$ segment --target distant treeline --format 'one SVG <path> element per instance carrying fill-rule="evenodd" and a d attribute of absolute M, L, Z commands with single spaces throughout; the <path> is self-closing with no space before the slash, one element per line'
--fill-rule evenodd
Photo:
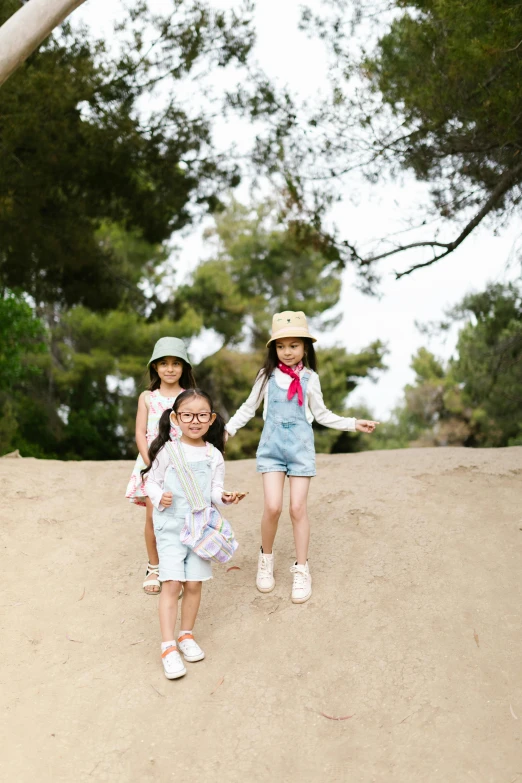
<path fill-rule="evenodd" d="M 249 4 L 225 13 L 192 0 L 175 0 L 173 12 L 162 18 L 144 3 L 130 10 L 110 45 L 66 23 L 17 69 L 0 91 L 0 454 L 19 448 L 23 455 L 67 459 L 118 459 L 135 457 L 134 420 L 138 393 L 145 387 L 145 366 L 155 340 L 168 333 L 189 340 L 209 328 L 222 341 L 222 349 L 195 367 L 198 382 L 211 391 L 225 417 L 243 401 L 259 368 L 272 312 L 284 309 L 304 309 L 318 331 L 327 331 L 340 296 L 342 274 L 348 263 L 356 267 L 363 290 L 376 291 L 379 253 L 363 258 L 354 239 L 338 232 L 327 219 L 340 184 L 356 168 L 373 181 L 404 169 L 433 187 L 425 223 L 435 214 L 465 226 L 455 243 L 428 242 L 429 262 L 422 255 L 414 268 L 434 263 L 439 254 L 450 254 L 487 214 L 493 225 L 518 210 L 522 177 L 520 150 L 522 5 L 479 0 L 395 3 L 379 18 L 384 30 L 371 54 L 355 54 L 349 38 L 370 12 L 363 4 L 323 4 L 324 15 L 303 11 L 302 25 L 330 46 L 332 90 L 325 90 L 314 106 L 278 89 L 250 62 L 255 33 Z M 521 442 L 521 319 L 520 288 L 496 285 L 465 298 L 446 318 L 462 326 L 455 358 L 444 365 L 423 348 L 413 359 L 416 383 L 405 389 L 404 402 L 372 438 L 316 428 L 318 451 L 342 451 L 427 444 L 504 445 Z M 370 416 L 372 411 L 350 409 L 346 398 L 362 379 L 385 371 L 386 344 L 377 340 L 355 354 L 339 346 L 318 351 L 326 405 L 341 413 Z M 196 267 L 190 279 L 176 286 L 173 238 L 205 214 L 212 214 L 215 226 L 207 234 L 209 258 Z M 214 115 L 234 111 L 256 123 L 252 149 L 240 158 L 234 149 L 217 151 L 213 142 Z M 231 195 L 243 176 L 272 183 L 272 197 L 243 206 Z M 229 441 L 229 457 L 254 455 L 261 419 Z M 238 75 L 238 90 L 213 94 L 205 75 L 230 66 Z M 185 79 L 201 94 L 192 107 L 178 101 L 179 87 Z M 0 24 L 18 8 L 17 0 L 0 3 Z M 357 78 L 357 93 L 347 82 Z"/>

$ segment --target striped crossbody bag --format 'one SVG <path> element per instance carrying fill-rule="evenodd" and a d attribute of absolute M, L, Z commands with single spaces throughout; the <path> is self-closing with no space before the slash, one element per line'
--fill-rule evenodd
<path fill-rule="evenodd" d="M 177 474 L 180 483 L 191 510 L 186 516 L 184 525 L 180 535 L 181 542 L 192 549 L 199 556 L 203 559 L 226 563 L 231 559 L 238 546 L 230 523 L 211 505 L 207 504 L 195 475 L 187 461 L 180 439 L 176 439 L 165 444 L 170 461 Z M 207 456 L 211 455 L 213 447 L 211 443 L 207 443 Z"/>

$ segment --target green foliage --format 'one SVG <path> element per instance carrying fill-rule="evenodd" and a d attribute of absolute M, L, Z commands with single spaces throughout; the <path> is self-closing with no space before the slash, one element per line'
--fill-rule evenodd
<path fill-rule="evenodd" d="M 451 187 L 453 199 L 467 196 L 464 205 L 480 202 L 482 196 L 469 194 L 469 184 L 479 186 L 481 194 L 494 188 L 501 174 L 516 163 L 522 142 L 522 132 L 518 118 L 522 110 L 521 65 L 516 48 L 522 37 L 522 9 L 518 3 L 487 0 L 429 1 L 397 3 L 405 9 L 392 23 L 389 32 L 380 39 L 376 54 L 364 62 L 365 72 L 386 103 L 393 108 L 410 131 L 395 148 L 403 166 L 411 167 L 420 179 L 442 178 Z M 447 215 L 458 213 L 463 204 L 447 201 L 448 189 L 446 183 L 436 194 L 436 205 Z M 518 195 L 513 190 L 512 197 L 517 203 Z M 504 206 L 500 199 L 495 209 Z M 448 181 L 448 163 L 451 167 Z"/>
<path fill-rule="evenodd" d="M 263 351 L 258 351 L 245 353 L 224 348 L 205 360 L 197 367 L 197 383 L 210 393 L 216 408 L 228 419 L 246 399 L 250 392 L 258 372 L 263 362 Z M 239 430 L 235 436 L 229 439 L 226 449 L 227 458 L 232 459 L 254 457 L 260 437 L 263 424 L 261 408 L 259 409 L 254 419 L 245 427 Z"/>
<path fill-rule="evenodd" d="M 228 419 L 245 400 L 250 392 L 258 372 L 263 363 L 265 353 L 262 349 L 247 353 L 223 349 L 204 361 L 197 369 L 198 383 L 210 392 L 216 406 Z M 373 377 L 377 371 L 385 369 L 383 358 L 386 352 L 381 342 L 377 341 L 358 354 L 349 354 L 341 347 L 318 350 L 317 354 L 321 384 L 326 405 L 340 415 L 352 416 L 345 406 L 346 396 L 355 389 L 360 378 Z M 255 456 L 263 424 L 261 405 L 254 419 L 229 440 L 227 446 L 227 457 L 233 459 Z M 343 452 L 360 450 L 364 443 L 360 435 L 346 434 L 314 424 L 316 451 L 328 453 L 334 451 Z"/>
<path fill-rule="evenodd" d="M 197 367 L 197 382 L 211 392 L 216 405 L 226 416 L 231 415 L 247 397 L 264 360 L 266 339 L 274 312 L 286 309 L 302 309 L 314 322 L 315 331 L 325 329 L 334 322 L 328 315 L 329 309 L 338 302 L 341 288 L 341 269 L 328 255 L 315 228 L 291 221 L 285 222 L 270 203 L 258 205 L 254 211 L 233 200 L 230 207 L 215 218 L 215 229 L 207 233 L 207 238 L 215 243 L 216 251 L 211 259 L 201 263 L 196 269 L 189 283 L 177 291 L 173 310 L 178 317 L 190 306 L 199 315 L 207 328 L 212 328 L 223 337 L 225 347 Z M 318 351 L 325 400 L 335 411 L 344 412 L 346 396 L 356 387 L 358 380 L 383 369 L 384 345 L 377 341 L 358 354 L 349 354 L 341 347 Z M 262 417 L 259 411 L 254 420 L 229 441 L 226 454 L 231 458 L 254 457 L 262 426 Z M 340 434 L 317 427 L 317 446 L 319 451 L 329 451 L 335 443 L 340 451 L 353 450 L 353 439 L 340 440 Z M 230 350 L 242 342 L 242 350 Z"/>
<path fill-rule="evenodd" d="M 213 150 L 211 108 L 195 115 L 176 100 L 178 82 L 188 76 L 195 86 L 215 67 L 246 64 L 253 40 L 249 2 L 238 12 L 219 12 L 199 0 L 173 0 L 171 12 L 163 18 L 140 2 L 120 25 L 110 46 L 66 24 L 17 70 L 0 90 L 0 177 L 3 187 L 0 196 L 0 283 L 7 289 L 22 291 L 34 304 L 34 311 L 20 299 L 5 299 L 0 324 L 15 324 L 3 351 L 13 363 L 0 365 L 0 402 L 4 415 L 0 428 L 0 450 L 21 449 L 23 455 L 69 459 L 112 459 L 135 456 L 134 425 L 137 397 L 146 384 L 144 373 L 152 345 L 161 336 L 171 333 L 189 340 L 207 327 L 223 338 L 223 350 L 195 368 L 201 384 L 213 391 L 224 414 L 233 411 L 248 394 L 256 374 L 274 310 L 303 309 L 319 329 L 328 325 L 328 313 L 339 300 L 342 267 L 314 224 L 279 214 L 274 204 L 258 205 L 252 210 L 235 202 L 222 213 L 221 192 L 239 183 L 239 169 L 232 156 L 220 156 Z M 206 209 L 215 214 L 215 230 L 206 238 L 215 245 L 215 255 L 197 268 L 189 285 L 169 291 L 173 271 L 168 243 L 173 233 L 187 226 Z M 358 379 L 382 364 L 382 346 L 376 344 L 359 356 L 348 357 L 340 348 L 325 360 L 326 395 L 341 406 Z M 230 443 L 231 457 L 254 453 L 261 419 Z M 0 22 L 16 10 L 15 0 L 0 0 Z M 271 112 L 268 102 L 258 108 L 258 117 Z M 338 361 L 342 378 L 327 368 Z M 46 348 L 37 352 L 38 333 Z"/>
<path fill-rule="evenodd" d="M 35 317 L 30 305 L 20 297 L 9 292 L 0 298 L 0 392 L 5 391 L 25 373 L 34 372 L 36 368 L 31 363 L 30 355 L 44 350 L 43 335 L 43 323 Z"/>
<path fill-rule="evenodd" d="M 234 201 L 230 208 L 216 218 L 216 229 L 207 235 L 218 243 L 216 257 L 201 264 L 196 270 L 190 284 L 178 291 L 176 303 L 189 303 L 200 314 L 206 326 L 213 328 L 222 335 L 228 347 L 245 340 L 251 349 L 248 353 L 225 348 L 203 362 L 197 369 L 199 383 L 210 390 L 217 406 L 226 415 L 231 415 L 246 398 L 264 361 L 266 336 L 269 332 L 273 313 L 285 309 L 303 309 L 309 317 L 315 318 L 316 331 L 331 324 L 327 312 L 338 300 L 340 292 L 340 270 L 323 252 L 316 233 L 296 224 L 278 223 L 273 204 L 260 205 L 253 211 Z M 359 380 L 383 368 L 384 345 L 377 341 L 359 354 L 349 354 L 341 347 L 318 350 L 322 386 L 327 405 L 342 413 L 346 397 L 356 386 Z M 229 441 L 226 454 L 231 458 L 254 457 L 262 427 L 262 416 L 259 410 L 254 420 Z M 328 452 L 339 439 L 339 433 L 317 427 L 317 449 Z M 353 441 L 347 438 L 338 444 L 339 450 L 353 450 Z"/>
<path fill-rule="evenodd" d="M 39 309 L 47 326 L 46 337 L 48 351 L 37 359 L 40 375 L 34 383 L 28 374 L 12 385 L 12 425 L 0 435 L 4 452 L 19 447 L 24 455 L 77 459 L 109 459 L 130 458 L 135 455 L 134 428 L 138 393 L 147 385 L 145 370 L 152 346 L 161 335 L 172 334 L 189 340 L 205 327 L 214 329 L 224 340 L 224 347 L 195 368 L 197 382 L 212 394 L 216 407 L 228 418 L 248 396 L 264 357 L 266 337 L 273 312 L 286 306 L 304 306 L 308 315 L 322 314 L 337 301 L 340 288 L 339 275 L 313 246 L 308 252 L 304 243 L 297 249 L 294 233 L 283 225 L 276 225 L 270 209 L 260 209 L 253 215 L 237 204 L 218 218 L 216 232 L 219 242 L 217 257 L 201 264 L 194 273 L 194 284 L 178 288 L 173 299 L 153 308 L 153 319 L 128 308 L 133 299 L 124 299 L 121 309 L 100 313 L 79 305 L 63 311 L 52 304 Z M 347 395 L 356 387 L 358 380 L 383 368 L 384 346 L 377 341 L 359 354 L 349 354 L 341 347 L 318 351 L 326 404 L 342 413 Z M 113 226 L 105 226 L 99 240 L 111 243 L 124 262 L 131 267 L 148 258 L 152 248 Z M 254 457 L 262 426 L 261 411 L 253 422 L 230 441 L 226 452 L 230 458 Z M 349 439 L 337 442 L 340 434 L 320 430 L 317 434 L 319 450 L 328 451 L 335 443 L 338 451 L 356 448 Z M 262 254 L 266 250 L 268 258 L 266 280 L 263 276 Z M 237 343 L 247 335 L 249 340 L 239 350 Z M 271 218 L 264 224 L 259 220 L 260 213 Z M 301 260 L 305 271 L 301 278 L 299 270 Z M 313 286 L 313 275 L 317 276 L 317 286 Z"/>
<path fill-rule="evenodd" d="M 20 447 L 14 444 L 18 428 L 15 410 L 18 401 L 12 393 L 13 389 L 18 388 L 31 381 L 38 384 L 39 378 L 38 362 L 45 350 L 43 323 L 34 314 L 28 303 L 22 298 L 8 291 L 0 299 L 0 453 L 5 453 Z"/>
<path fill-rule="evenodd" d="M 389 423 L 377 431 L 372 446 L 385 447 L 399 447 L 407 445 L 456 445 L 489 447 L 514 445 L 522 443 L 522 294 L 520 288 L 512 284 L 505 285 L 493 284 L 483 292 L 466 296 L 461 303 L 448 314 L 448 321 L 440 327 L 446 329 L 451 322 L 464 322 L 459 334 L 456 357 L 444 365 L 423 347 L 413 358 L 412 367 L 416 374 L 415 383 L 405 387 L 404 402 L 393 414 Z"/>
<path fill-rule="evenodd" d="M 355 411 L 346 407 L 346 396 L 355 389 L 360 379 L 367 377 L 376 381 L 378 371 L 385 370 L 384 357 L 387 351 L 383 343 L 377 340 L 357 354 L 350 354 L 340 346 L 317 350 L 321 385 L 326 406 L 340 415 L 364 418 L 374 418 L 365 412 Z M 358 451 L 368 448 L 368 437 L 359 433 L 353 434 L 326 428 L 314 422 L 316 449 L 319 453 L 340 453 Z"/>
<path fill-rule="evenodd" d="M 329 79 L 319 100 L 300 105 L 295 97 L 285 92 L 275 93 L 261 76 L 256 89 L 242 88 L 232 102 L 254 118 L 261 107 L 272 112 L 272 132 L 258 140 L 256 162 L 278 173 L 293 212 L 309 218 L 339 262 L 356 264 L 365 292 L 374 292 L 377 279 L 377 262 L 408 250 L 411 263 L 398 277 L 430 264 L 453 252 L 486 217 L 494 228 L 504 225 L 520 204 L 522 131 L 522 48 L 522 4 L 509 0 L 417 0 L 324 2 L 302 10 L 302 27 L 323 41 L 329 54 Z M 381 236 L 377 229 L 373 245 L 361 254 L 356 229 L 332 229 L 324 220 L 330 205 L 359 184 L 349 182 L 356 172 L 373 183 L 401 175 L 406 170 L 431 187 L 427 205 L 412 205 L 405 218 L 411 229 L 437 223 L 437 228 L 413 235 L 411 242 L 397 243 L 397 236 Z M 435 217 L 460 222 L 460 226 L 446 225 Z"/>
<path fill-rule="evenodd" d="M 25 456 L 46 456 L 67 459 L 111 459 L 130 458 L 135 454 L 134 427 L 138 392 L 147 386 L 146 366 L 153 345 L 159 337 L 169 334 L 187 337 L 201 329 L 201 320 L 189 311 L 183 320 L 175 323 L 166 319 L 149 323 L 139 314 L 126 311 L 112 311 L 106 314 L 95 313 L 80 305 L 58 316 L 55 310 L 47 313 L 48 328 L 47 332 L 48 352 L 36 359 L 40 376 L 29 373 L 25 367 L 18 380 L 10 382 L 11 421 L 17 424 L 10 427 L 2 444 L 4 452 L 19 447 Z"/>
<path fill-rule="evenodd" d="M 215 217 L 215 229 L 206 236 L 217 244 L 217 251 L 213 259 L 198 266 L 189 285 L 181 288 L 175 298 L 180 308 L 188 304 L 201 314 L 206 326 L 215 329 L 229 342 L 239 342 L 245 338 L 244 327 L 247 322 L 250 341 L 255 348 L 264 346 L 273 313 L 287 309 L 304 310 L 310 319 L 319 316 L 338 302 L 341 286 L 341 268 L 324 253 L 318 233 L 312 228 L 299 223 L 282 221 L 273 204 L 261 204 L 254 211 L 233 200 L 231 207 Z M 325 323 L 325 319 L 318 318 L 317 323 Z"/>
<path fill-rule="evenodd" d="M 425 348 L 421 348 L 412 359 L 411 366 L 416 375 L 416 383 L 419 384 L 426 382 L 439 380 L 444 378 L 444 370 L 440 362 Z"/>
<path fill-rule="evenodd" d="M 70 306 L 80 302 L 95 310 L 118 307 L 131 294 L 132 305 L 144 309 L 145 303 L 137 287 L 152 257 L 134 252 L 131 266 L 112 232 L 124 230 L 134 241 L 156 246 L 155 255 L 162 252 L 158 246 L 192 221 L 199 210 L 217 208 L 221 190 L 239 183 L 236 163 L 225 161 L 212 151 L 210 118 L 192 116 L 174 100 L 176 82 L 199 69 L 245 62 L 252 42 L 248 8 L 241 17 L 211 11 L 205 4 L 188 0 L 173 0 L 173 10 L 166 18 L 154 15 L 142 3 L 130 14 L 109 51 L 105 44 L 67 25 L 47 41 L 13 75 L 0 90 L 0 178 L 3 187 L 0 197 L 0 279 L 3 285 L 29 293 L 36 301 Z M 157 108 L 147 113 L 141 98 L 152 95 L 156 83 L 170 87 L 148 104 Z M 0 7 L 0 18 L 7 18 L 18 5 L 4 0 Z M 105 227 L 105 242 L 98 233 Z"/>
<path fill-rule="evenodd" d="M 361 436 L 365 441 L 366 450 L 386 450 L 406 448 L 413 444 L 418 442 L 419 437 L 422 430 L 412 420 L 406 408 L 398 406 L 386 421 L 382 421 L 371 436 Z M 370 411 L 365 411 L 358 414 L 358 418 L 374 418 Z"/>
<path fill-rule="evenodd" d="M 491 285 L 482 293 L 468 295 L 451 315 L 456 319 L 466 318 L 467 322 L 460 333 L 457 347 L 458 357 L 454 365 L 454 374 L 457 381 L 463 385 L 464 402 L 473 409 L 474 442 L 478 445 L 492 446 L 516 444 L 522 442 L 522 291 L 517 285 Z"/>

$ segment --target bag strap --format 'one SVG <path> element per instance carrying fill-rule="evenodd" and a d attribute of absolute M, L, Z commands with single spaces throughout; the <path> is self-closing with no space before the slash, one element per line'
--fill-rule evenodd
<path fill-rule="evenodd" d="M 179 439 L 167 442 L 165 445 L 172 464 L 177 473 L 177 475 L 190 507 L 193 512 L 204 509 L 208 505 L 205 500 L 198 482 L 186 459 L 185 454 Z"/>

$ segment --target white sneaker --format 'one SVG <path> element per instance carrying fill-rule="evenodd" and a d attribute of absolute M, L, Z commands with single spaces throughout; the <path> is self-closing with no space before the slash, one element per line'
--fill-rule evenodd
<path fill-rule="evenodd" d="M 296 563 L 289 569 L 294 576 L 291 599 L 293 603 L 304 603 L 312 596 L 312 578 L 309 571 L 308 561 L 305 566 Z"/>
<path fill-rule="evenodd" d="M 165 676 L 169 679 L 175 679 L 184 676 L 186 673 L 186 669 L 180 656 L 176 646 L 171 646 L 162 652 L 162 659 Z"/>
<path fill-rule="evenodd" d="M 262 548 L 259 553 L 257 574 L 256 581 L 256 586 L 259 591 L 263 593 L 267 593 L 273 590 L 275 586 L 275 580 L 273 575 L 274 559 L 273 553 L 269 555 L 263 553 Z"/>
<path fill-rule="evenodd" d="M 204 652 L 195 641 L 193 635 L 187 633 L 178 638 L 178 647 L 186 662 L 196 662 L 205 658 L 205 654 Z"/>

